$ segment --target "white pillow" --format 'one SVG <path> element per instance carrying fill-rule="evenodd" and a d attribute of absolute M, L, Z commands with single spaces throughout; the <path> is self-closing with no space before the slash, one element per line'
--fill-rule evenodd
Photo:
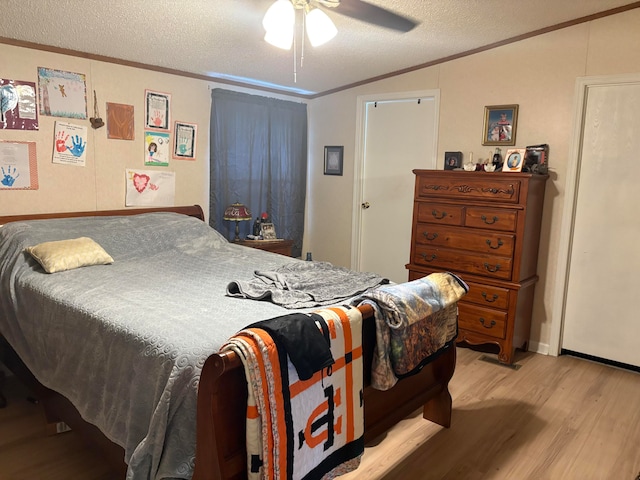
<path fill-rule="evenodd" d="M 45 242 L 25 249 L 34 259 L 38 261 L 47 273 L 51 273 L 73 269 L 84 266 L 108 264 L 113 263 L 113 259 L 100 245 L 90 238 L 86 237 L 79 237 L 81 238 L 57 241 Z"/>

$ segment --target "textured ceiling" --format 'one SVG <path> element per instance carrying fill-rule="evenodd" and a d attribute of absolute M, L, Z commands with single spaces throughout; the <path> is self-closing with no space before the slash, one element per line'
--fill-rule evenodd
<path fill-rule="evenodd" d="M 274 0 L 114 0 L 106 1 L 76 0 L 1 0 L 0 9 L 0 40 L 16 40 L 98 55 L 206 76 L 213 79 L 228 78 L 244 84 L 262 85 L 310 96 L 444 58 L 576 19 L 629 5 L 638 8 L 640 3 L 627 0 L 369 0 L 369 2 L 417 20 L 420 26 L 404 34 L 351 19 L 339 14 L 339 8 L 327 11 L 338 28 L 338 35 L 329 43 L 317 48 L 305 44 L 303 67 L 298 66 L 295 84 L 293 53 L 274 48 L 263 41 L 262 17 Z"/>

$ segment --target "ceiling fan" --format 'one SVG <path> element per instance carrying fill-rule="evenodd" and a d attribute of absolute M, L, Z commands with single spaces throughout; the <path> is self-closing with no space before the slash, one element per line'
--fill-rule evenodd
<path fill-rule="evenodd" d="M 409 18 L 395 13 L 391 11 L 362 0 L 319 0 L 310 2 L 305 0 L 293 0 L 293 3 L 317 3 L 325 7 L 332 8 L 336 8 L 336 12 L 354 19 L 386 28 L 398 31 L 405 33 L 417 26 L 417 22 Z"/>
<path fill-rule="evenodd" d="M 331 40 L 337 33 L 337 29 L 328 15 L 324 12 L 323 8 L 333 9 L 337 12 L 357 20 L 405 33 L 413 29 L 418 24 L 412 20 L 362 0 L 276 0 L 268 9 L 262 21 L 265 32 L 264 40 L 272 45 L 285 50 L 290 50 L 293 44 L 294 50 L 294 67 L 293 72 L 294 84 L 297 80 L 296 44 L 295 38 L 296 11 L 301 9 L 303 17 L 302 27 L 303 35 L 305 31 L 312 46 L 317 47 Z M 301 44 L 300 67 L 302 67 L 304 56 L 304 40 Z"/>
<path fill-rule="evenodd" d="M 337 33 L 337 29 L 329 17 L 322 9 L 326 8 L 351 18 L 378 26 L 405 33 L 413 29 L 418 24 L 411 19 L 397 14 L 391 11 L 362 0 L 277 0 L 269 8 L 264 17 L 263 24 L 266 32 L 265 39 L 268 43 L 286 50 L 290 49 L 294 37 L 295 15 L 295 10 L 302 10 L 304 17 L 303 27 L 306 28 L 308 38 L 313 46 L 318 46 L 332 39 Z"/>

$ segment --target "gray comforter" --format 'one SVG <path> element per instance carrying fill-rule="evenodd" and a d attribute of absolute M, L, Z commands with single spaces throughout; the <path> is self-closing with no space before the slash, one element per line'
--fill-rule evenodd
<path fill-rule="evenodd" d="M 82 218 L 10 223 L 0 228 L 0 330 L 41 383 L 65 395 L 77 408 L 85 419 L 99 427 L 111 440 L 124 447 L 129 479 L 191 478 L 195 448 L 196 398 L 200 371 L 206 358 L 245 325 L 289 312 L 277 305 L 225 296 L 229 280 L 251 277 L 256 269 L 268 271 L 297 260 L 228 243 L 221 235 L 199 220 L 171 213 L 156 213 L 126 217 Z M 38 264 L 23 251 L 25 247 L 46 241 L 81 237 L 93 237 L 114 259 L 114 264 L 86 267 L 47 275 Z"/>

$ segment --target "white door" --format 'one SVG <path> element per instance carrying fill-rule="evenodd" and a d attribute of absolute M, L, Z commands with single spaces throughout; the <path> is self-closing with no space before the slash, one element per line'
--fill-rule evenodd
<path fill-rule="evenodd" d="M 367 101 L 364 105 L 364 134 L 362 138 L 362 193 L 359 204 L 354 207 L 360 209 L 358 270 L 376 272 L 395 282 L 407 282 L 408 274 L 405 265 L 409 262 L 415 177 L 411 170 L 418 168 L 434 168 L 437 148 L 437 126 L 438 96 L 432 92 L 428 95 L 386 100 L 382 99 Z"/>
<path fill-rule="evenodd" d="M 640 268 L 640 251 L 638 247 L 640 236 L 640 191 L 638 179 L 640 175 L 640 83 L 590 85 L 586 94 L 576 199 L 565 305 L 562 344 L 564 349 L 640 367 L 640 350 L 637 345 L 640 338 L 640 316 L 637 311 L 636 295 L 638 290 L 636 282 Z"/>

